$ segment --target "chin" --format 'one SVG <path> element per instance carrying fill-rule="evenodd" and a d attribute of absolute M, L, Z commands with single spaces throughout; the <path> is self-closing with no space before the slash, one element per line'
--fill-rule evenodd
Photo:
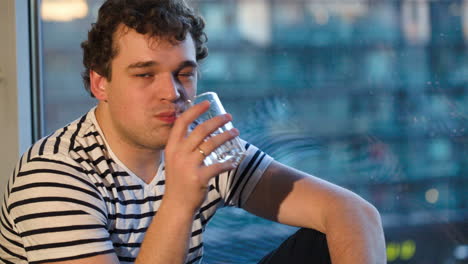
<path fill-rule="evenodd" d="M 166 137 L 163 141 L 159 135 L 159 140 L 156 141 L 152 140 L 145 142 L 146 143 L 145 146 L 147 146 L 149 148 L 156 150 L 161 150 L 165 148 L 167 144 L 167 139 Z"/>

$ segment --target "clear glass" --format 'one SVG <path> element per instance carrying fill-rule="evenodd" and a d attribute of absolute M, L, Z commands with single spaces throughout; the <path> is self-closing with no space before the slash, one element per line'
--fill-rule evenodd
<path fill-rule="evenodd" d="M 207 157 L 204 160 L 204 164 L 207 166 L 217 163 L 221 163 L 229 161 L 233 162 L 235 164 L 239 164 L 243 157 L 245 153 L 245 149 L 240 140 L 238 136 L 233 139 L 228 141 L 219 147 L 209 154 L 201 153 Z M 195 129 L 195 127 L 212 118 L 219 115 L 226 114 L 226 111 L 223 106 L 218 96 L 215 92 L 206 92 L 196 96 L 191 103 L 194 105 L 204 101 L 208 101 L 210 103 L 210 107 L 207 111 L 197 118 L 191 127 L 191 130 Z M 212 137 L 234 128 L 232 122 L 229 122 L 219 128 L 209 136 Z"/>
<path fill-rule="evenodd" d="M 201 91 L 214 91 L 222 98 L 224 106 L 233 116 L 243 139 L 268 153 L 278 161 L 350 189 L 371 202 L 381 213 L 387 241 L 388 264 L 468 263 L 468 250 L 466 246 L 468 215 L 468 0 L 392 0 L 371 1 L 365 0 L 194 0 L 189 2 L 205 16 L 207 28 L 209 55 L 200 65 L 201 76 L 198 86 Z M 100 0 L 64 0 L 60 3 L 86 2 L 87 8 L 86 16 L 74 15 L 71 20 L 63 21 L 43 18 L 45 126 L 48 133 L 79 117 L 95 103 L 84 90 L 79 76 L 82 70 L 80 42 L 84 39 L 91 23 L 95 21 Z M 204 263 L 255 263 L 291 232 L 291 228 L 258 218 L 234 208 L 227 208 L 218 212 L 207 227 Z M 59 10 L 78 10 L 78 7 Z M 221 252 L 218 248 L 230 248 Z"/>

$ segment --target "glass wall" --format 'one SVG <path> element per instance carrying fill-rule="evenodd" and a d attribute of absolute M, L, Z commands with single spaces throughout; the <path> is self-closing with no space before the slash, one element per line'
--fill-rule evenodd
<path fill-rule="evenodd" d="M 348 0 L 241 0 L 219 1 L 198 0 L 191 2 L 206 18 L 210 55 L 202 64 L 201 91 L 213 90 L 219 93 L 228 110 L 232 113 L 243 138 L 258 146 L 279 161 L 354 191 L 375 205 L 382 214 L 387 243 L 388 263 L 438 264 L 443 263 L 468 263 L 468 54 L 468 0 L 431 1 L 427 0 L 390 0 L 380 1 Z M 90 23 L 95 20 L 100 1 L 67 1 L 80 11 L 65 18 L 53 16 L 54 1 L 42 0 L 43 72 L 46 134 L 81 116 L 95 103 L 86 93 L 80 79 L 82 54 L 79 44 L 86 36 Z M 295 229 L 250 216 L 241 210 L 222 209 L 208 226 L 205 263 L 254 263 Z"/>

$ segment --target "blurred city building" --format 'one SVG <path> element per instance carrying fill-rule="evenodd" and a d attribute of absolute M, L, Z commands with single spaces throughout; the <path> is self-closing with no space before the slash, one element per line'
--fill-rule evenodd
<path fill-rule="evenodd" d="M 414 263 L 419 264 L 468 263 L 468 1 L 464 0 L 431 1 L 427 0 L 233 0 L 225 1 L 195 0 L 189 2 L 204 15 L 207 21 L 210 55 L 202 64 L 202 75 L 199 86 L 200 91 L 217 91 L 244 138 L 282 162 L 355 191 L 376 206 L 382 214 L 387 240 L 388 263 Z M 45 112 L 45 134 L 49 133 L 78 117 L 95 102 L 84 91 L 80 76 L 82 69 L 80 43 L 86 36 L 90 23 L 95 20 L 100 1 L 71 1 L 81 13 L 69 15 L 74 19 L 55 18 L 47 9 L 61 1 L 43 0 L 43 14 L 42 33 Z M 214 218 L 206 238 L 206 263 L 254 263 L 293 229 L 253 217 L 247 217 L 242 211 L 225 209 Z M 219 244 L 228 252 L 218 252 Z"/>

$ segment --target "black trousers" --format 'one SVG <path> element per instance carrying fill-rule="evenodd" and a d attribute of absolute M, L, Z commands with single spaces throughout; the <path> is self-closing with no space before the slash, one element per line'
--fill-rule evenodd
<path fill-rule="evenodd" d="M 325 234 L 322 233 L 315 230 L 302 228 L 300 229 L 286 240 L 277 248 L 264 257 L 258 264 L 330 264 L 331 262 L 327 243 Z"/>

